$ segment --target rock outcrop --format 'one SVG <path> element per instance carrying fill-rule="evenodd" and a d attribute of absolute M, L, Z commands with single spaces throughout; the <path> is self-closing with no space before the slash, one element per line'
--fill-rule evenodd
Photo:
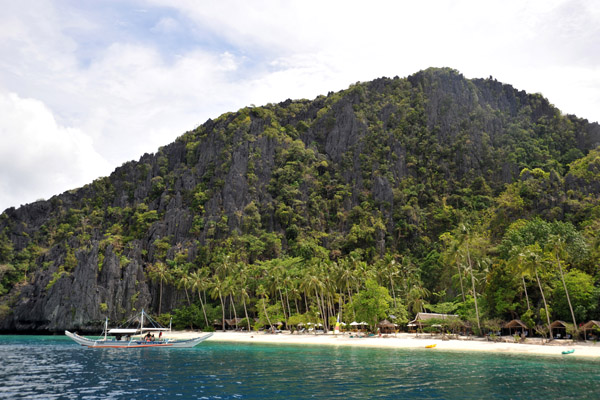
<path fill-rule="evenodd" d="M 518 178 L 522 167 L 554 165 L 566 172 L 566 165 L 600 145 L 600 127 L 572 116 L 564 116 L 541 96 L 528 94 L 491 79 L 468 80 L 452 69 L 429 69 L 404 79 L 380 79 L 312 100 L 301 100 L 239 110 L 209 121 L 153 154 L 117 168 L 113 173 L 82 188 L 15 209 L 7 209 L 0 218 L 0 282 L 0 331 L 54 332 L 70 329 L 82 332 L 98 329 L 106 317 L 118 322 L 141 308 L 168 311 L 185 302 L 186 295 L 175 279 L 164 285 L 151 272 L 154 266 L 165 263 L 173 270 L 204 264 L 224 245 L 244 250 L 244 262 L 268 258 L 281 252 L 304 251 L 299 240 L 313 230 L 321 232 L 321 245 L 336 254 L 355 246 L 372 246 L 380 254 L 391 248 L 420 248 L 424 236 L 435 242 L 444 222 L 420 223 L 428 208 L 454 198 L 480 178 L 494 195 Z M 374 238 L 349 238 L 349 232 L 368 213 L 381 222 Z M 263 246 L 246 244 L 255 237 Z M 577 185 L 577 179 L 569 177 L 568 186 Z"/>

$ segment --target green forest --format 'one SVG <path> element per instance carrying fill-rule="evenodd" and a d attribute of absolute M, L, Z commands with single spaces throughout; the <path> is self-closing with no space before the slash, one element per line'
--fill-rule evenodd
<path fill-rule="evenodd" d="M 239 327 L 250 329 L 281 325 L 291 328 L 310 322 L 331 330 L 339 314 L 344 322 L 366 321 L 373 330 L 378 322 L 393 315 L 397 324 L 405 324 L 419 312 L 458 314 L 476 335 L 498 330 L 503 321 L 519 319 L 538 334 L 547 337 L 551 321 L 561 320 L 575 326 L 600 317 L 600 127 L 559 111 L 540 94 L 528 94 L 491 78 L 469 80 L 453 69 L 427 69 L 407 78 L 382 78 L 310 100 L 299 100 L 242 109 L 208 121 L 152 154 L 119 167 L 112 175 L 43 202 L 6 210 L 0 217 L 0 325 L 12 330 L 28 317 L 40 326 L 53 315 L 43 305 L 56 303 L 65 308 L 63 325 L 95 323 L 106 314 L 119 321 L 142 307 L 150 308 L 164 324 L 172 320 L 175 328 L 225 329 L 225 319 L 242 318 Z M 92 305 L 81 306 L 64 292 L 78 286 L 84 269 L 89 288 L 101 287 Z"/>

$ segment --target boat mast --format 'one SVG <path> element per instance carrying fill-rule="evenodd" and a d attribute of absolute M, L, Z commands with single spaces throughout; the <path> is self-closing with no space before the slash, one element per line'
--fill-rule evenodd
<path fill-rule="evenodd" d="M 106 317 L 105 323 L 105 327 L 104 334 L 105 332 L 104 338 L 105 342 L 107 340 L 108 324 L 108 317 Z"/>
<path fill-rule="evenodd" d="M 140 333 L 142 336 L 143 332 L 143 322 L 144 310 L 142 309 L 140 321 Z"/>

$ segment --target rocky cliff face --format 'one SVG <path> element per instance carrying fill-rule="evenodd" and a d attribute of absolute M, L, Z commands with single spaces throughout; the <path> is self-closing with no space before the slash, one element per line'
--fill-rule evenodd
<path fill-rule="evenodd" d="M 245 109 L 209 121 L 153 154 L 117 168 L 110 177 L 102 178 L 82 188 L 16 209 L 7 209 L 0 218 L 0 282 L 0 331 L 28 331 L 95 330 L 108 315 L 115 322 L 142 308 L 168 311 L 185 301 L 185 292 L 173 282 L 160 289 L 160 280 L 151 273 L 153 266 L 166 263 L 172 270 L 211 263 L 211 255 L 225 248 L 238 251 L 243 262 L 273 258 L 281 253 L 304 254 L 311 239 L 331 251 L 332 257 L 355 248 L 375 248 L 380 254 L 391 248 L 417 248 L 437 239 L 446 221 L 424 223 L 435 206 L 454 199 L 456 207 L 461 207 L 460 193 L 487 190 L 486 195 L 497 194 L 526 167 L 552 168 L 566 174 L 568 164 L 600 144 L 600 126 L 569 116 L 564 116 L 539 95 L 530 95 L 494 80 L 468 80 L 454 70 L 431 69 L 404 79 L 380 79 L 318 98 Z M 357 237 L 352 227 L 363 225 L 367 214 L 376 228 L 372 236 Z"/>

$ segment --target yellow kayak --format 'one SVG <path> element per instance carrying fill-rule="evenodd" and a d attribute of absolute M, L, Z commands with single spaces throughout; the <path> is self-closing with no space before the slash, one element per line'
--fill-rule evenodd
<path fill-rule="evenodd" d="M 427 348 L 435 348 L 437 344 L 431 344 L 429 345 L 424 346 Z"/>

